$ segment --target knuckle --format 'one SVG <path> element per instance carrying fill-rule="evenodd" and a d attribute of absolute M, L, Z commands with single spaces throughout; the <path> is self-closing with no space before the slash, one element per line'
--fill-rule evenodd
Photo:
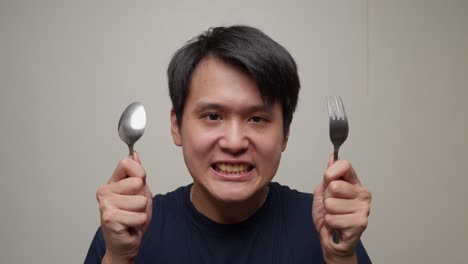
<path fill-rule="evenodd" d="M 362 216 L 359 221 L 359 228 L 362 229 L 366 229 L 368 224 L 368 218 L 364 216 Z"/>
<path fill-rule="evenodd" d="M 124 158 L 120 160 L 119 161 L 117 167 L 119 169 L 123 169 L 128 167 L 129 165 L 128 158 Z"/>
<path fill-rule="evenodd" d="M 144 196 L 140 196 L 141 198 L 141 203 L 143 208 L 146 208 L 148 204 L 148 199 Z"/>
<path fill-rule="evenodd" d="M 358 211 L 359 213 L 365 216 L 369 216 L 370 212 L 370 207 L 368 205 L 362 204 L 361 205 Z"/>
<path fill-rule="evenodd" d="M 99 187 L 96 192 L 96 199 L 99 201 L 108 194 L 109 190 L 108 185 L 103 185 Z"/>
<path fill-rule="evenodd" d="M 106 211 L 107 207 L 105 204 L 101 203 L 99 205 L 99 210 L 101 214 Z"/>
<path fill-rule="evenodd" d="M 348 170 L 352 169 L 352 164 L 347 160 L 340 160 L 340 162 L 345 169 Z"/>
<path fill-rule="evenodd" d="M 330 169 L 330 168 L 326 170 L 324 174 L 324 177 L 325 181 L 329 182 L 333 180 L 334 176 L 332 173 L 332 171 Z"/>
<path fill-rule="evenodd" d="M 137 224 L 140 225 L 146 225 L 148 220 L 147 215 L 146 213 L 138 213 L 137 217 L 136 218 Z"/>
<path fill-rule="evenodd" d="M 104 201 L 106 200 L 101 200 L 103 201 L 99 202 L 99 210 L 101 213 L 102 214 L 109 210 L 111 207 L 108 206 L 107 202 Z"/>
<path fill-rule="evenodd" d="M 362 203 L 361 201 L 360 209 L 359 211 L 364 215 L 367 217 L 370 215 L 370 207 L 369 203 L 366 202 Z"/>
<path fill-rule="evenodd" d="M 371 194 L 366 188 L 362 187 L 361 187 L 359 191 L 360 192 L 362 197 L 366 200 L 370 200 L 372 195 Z"/>
<path fill-rule="evenodd" d="M 131 178 L 132 184 L 136 187 L 134 188 L 140 189 L 144 187 L 144 183 L 142 178 L 137 177 L 133 177 Z"/>
<path fill-rule="evenodd" d="M 147 225 L 148 223 L 148 217 L 147 219 L 146 214 L 144 214 L 142 220 L 141 221 L 141 225 Z"/>
<path fill-rule="evenodd" d="M 328 188 L 331 193 L 335 194 L 339 191 L 340 187 L 340 185 L 339 181 L 333 181 L 329 183 Z"/>
<path fill-rule="evenodd" d="M 142 209 L 146 208 L 147 202 L 147 201 L 146 197 L 139 195 L 138 194 L 135 198 L 136 200 L 136 204 L 138 208 Z"/>
<path fill-rule="evenodd" d="M 105 211 L 101 214 L 101 220 L 103 224 L 103 225 L 108 226 L 112 223 L 114 218 L 114 213 L 109 210 Z"/>
<path fill-rule="evenodd" d="M 138 178 L 139 178 L 144 182 L 146 179 L 146 172 L 143 170 L 139 171 L 138 171 L 135 176 Z"/>
<path fill-rule="evenodd" d="M 333 219 L 332 215 L 328 214 L 325 214 L 325 222 L 327 225 L 331 225 L 333 221 Z"/>
<path fill-rule="evenodd" d="M 330 198 L 328 198 L 324 200 L 324 206 L 326 211 L 330 211 L 331 207 L 332 209 L 333 203 Z"/>
<path fill-rule="evenodd" d="M 366 200 L 370 201 L 369 202 L 369 204 L 372 200 L 372 193 L 370 191 L 366 190 L 365 195 L 366 193 Z"/>
<path fill-rule="evenodd" d="M 371 192 L 367 190 L 368 189 L 362 187 L 358 187 L 358 189 L 356 189 L 361 200 L 365 201 L 369 204 L 372 199 L 372 195 Z"/>
<path fill-rule="evenodd" d="M 139 164 L 139 169 L 136 176 L 140 178 L 145 179 L 146 177 L 146 172 L 144 168 L 140 165 Z"/>

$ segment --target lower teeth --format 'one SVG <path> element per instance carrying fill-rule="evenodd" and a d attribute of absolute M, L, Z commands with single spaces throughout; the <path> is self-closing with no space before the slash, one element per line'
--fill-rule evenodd
<path fill-rule="evenodd" d="M 219 168 L 220 167 L 214 166 L 213 165 L 213 170 L 214 168 L 217 172 L 225 174 L 243 174 L 247 173 L 251 170 L 253 169 L 250 166 L 247 170 L 239 171 L 224 171 Z"/>

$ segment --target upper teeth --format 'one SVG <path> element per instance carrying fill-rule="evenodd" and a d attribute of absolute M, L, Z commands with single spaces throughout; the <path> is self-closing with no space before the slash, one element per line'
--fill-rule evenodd
<path fill-rule="evenodd" d="M 247 171 L 249 166 L 246 164 L 232 164 L 220 163 L 218 164 L 217 165 L 218 169 L 222 170 L 220 171 L 231 172 L 243 172 Z"/>

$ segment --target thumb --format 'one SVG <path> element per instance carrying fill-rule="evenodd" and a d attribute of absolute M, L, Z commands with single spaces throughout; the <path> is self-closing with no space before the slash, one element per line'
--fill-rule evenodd
<path fill-rule="evenodd" d="M 329 158 L 329 159 L 328 163 L 327 168 L 331 167 L 334 163 L 335 161 L 334 160 L 334 156 L 332 153 Z"/>
<path fill-rule="evenodd" d="M 133 159 L 138 163 L 141 165 L 141 161 L 137 152 L 135 150 L 133 153 Z"/>
<path fill-rule="evenodd" d="M 133 157 L 132 155 L 133 160 L 137 162 L 140 166 L 141 165 L 141 161 L 137 152 L 135 151 L 133 151 Z M 146 176 L 143 180 L 145 185 L 146 185 Z M 145 197 L 146 195 L 146 189 L 149 187 L 145 186 Z"/>

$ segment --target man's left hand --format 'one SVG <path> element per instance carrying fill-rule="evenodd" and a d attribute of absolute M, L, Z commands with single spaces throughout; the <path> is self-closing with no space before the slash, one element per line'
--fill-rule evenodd
<path fill-rule="evenodd" d="M 314 224 L 319 235 L 323 253 L 326 263 L 357 263 L 355 249 L 360 240 L 361 235 L 367 227 L 370 210 L 371 193 L 362 186 L 350 162 L 346 160 L 339 160 L 333 163 L 333 157 L 331 157 L 322 182 L 314 191 L 314 199 L 312 209 L 312 216 Z M 339 234 L 340 240 L 338 244 L 334 242 L 332 236 L 332 230 L 336 230 Z"/>

